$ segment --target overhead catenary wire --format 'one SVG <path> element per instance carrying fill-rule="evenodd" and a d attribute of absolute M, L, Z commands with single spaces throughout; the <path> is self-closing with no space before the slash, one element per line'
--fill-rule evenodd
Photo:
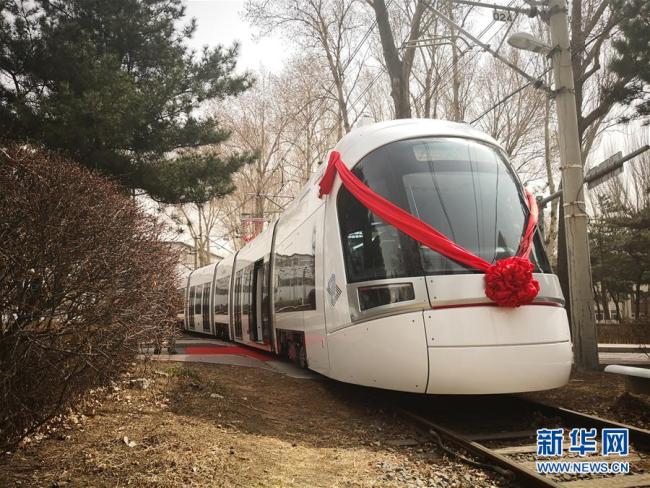
<path fill-rule="evenodd" d="M 366 87 L 355 99 L 351 104 L 351 106 L 355 106 L 369 91 L 384 73 L 384 71 L 380 69 L 373 79 L 368 83 Z M 478 36 L 480 38 L 497 22 L 493 19 L 481 32 Z M 453 62 L 439 75 L 441 77 L 448 73 L 453 67 Z M 487 41 L 490 42 L 504 26 L 501 26 L 493 33 Z M 465 63 L 463 67 L 467 66 L 480 52 L 477 52 L 474 56 Z M 433 96 L 437 95 L 445 85 L 442 85 L 434 91 Z M 330 135 L 337 126 L 335 126 L 327 133 L 326 138 Z M 400 49 L 404 47 L 407 41 L 406 40 L 401 43 Z M 468 49 L 461 54 L 461 57 L 470 50 Z M 515 0 L 511 0 L 508 5 L 512 5 Z M 376 24 L 376 20 L 372 25 Z"/>
<path fill-rule="evenodd" d="M 528 81 L 509 94 L 504 97 L 492 106 L 470 122 L 471 125 L 475 123 L 493 110 L 497 108 L 501 105 L 506 102 L 511 98 L 515 96 L 526 88 L 532 84 L 532 82 Z M 608 33 L 607 31 L 604 31 L 599 34 L 593 37 L 588 41 L 584 45 L 581 49 L 572 54 L 572 58 L 580 54 L 585 51 L 588 46 L 604 35 Z M 549 66 L 540 76 L 540 78 L 544 76 L 552 70 L 552 67 Z"/>
<path fill-rule="evenodd" d="M 468 38 L 478 46 L 484 50 L 522 76 L 532 82 L 536 82 L 539 81 L 527 73 L 527 72 L 505 58 L 496 51 L 491 48 L 489 44 L 483 42 L 461 26 L 456 23 L 451 19 L 447 17 L 440 11 L 433 7 L 430 2 L 426 2 L 426 6 L 439 17 L 458 31 L 464 36 Z"/>
<path fill-rule="evenodd" d="M 461 51 L 460 55 L 456 64 L 458 65 L 461 70 L 468 66 L 472 62 L 483 52 L 481 51 L 477 51 L 461 65 L 459 63 L 471 48 L 469 48 L 464 51 Z M 497 20 L 492 20 L 477 36 L 479 40 L 493 27 Z M 453 62 L 446 66 L 442 73 L 438 74 L 438 78 L 441 79 L 451 71 L 455 67 Z M 447 88 L 449 84 L 441 84 L 432 92 L 432 97 L 438 96 L 442 90 Z M 496 29 L 486 41 L 487 44 L 492 41 L 505 26 L 505 24 Z M 510 0 L 507 6 L 511 6 L 515 0 Z M 502 46 L 499 46 L 498 50 Z"/>
<path fill-rule="evenodd" d="M 377 19 L 375 19 L 361 38 L 343 67 L 342 71 L 346 70 L 354 60 L 377 25 Z M 365 96 L 375 83 L 384 74 L 382 69 L 377 74 L 360 94 L 355 99 L 351 105 L 353 107 Z M 247 198 L 233 210 L 228 213 L 231 215 L 242 209 L 253 197 L 254 195 Z M 481 38 L 495 23 L 494 19 L 483 29 L 479 35 Z M 327 98 L 322 98 L 316 108 L 318 111 L 324 104 Z M 330 92 L 337 86 L 334 80 L 326 91 Z M 227 249 L 208 236 L 210 241 L 222 248 Z M 488 42 L 493 39 L 502 27 L 500 27 L 488 40 Z M 336 125 L 327 133 L 326 138 L 338 127 Z M 451 64 L 441 76 L 447 73 L 453 66 Z M 394 0 L 387 1 L 387 9 L 392 4 Z M 221 238 L 226 237 L 227 233 L 219 237 Z M 509 5 L 513 4 L 515 0 L 511 0 Z M 402 46 L 403 47 L 407 41 L 403 41 Z M 468 60 L 466 64 L 472 61 Z M 466 50 L 461 56 L 467 52 Z"/>
<path fill-rule="evenodd" d="M 344 72 L 350 65 L 366 42 L 368 38 L 372 33 L 377 24 L 377 19 L 375 19 L 368 28 L 355 48 L 351 51 L 351 55 L 343 66 L 340 72 Z M 328 98 L 322 97 L 315 109 L 317 112 L 321 109 Z M 234 210 L 229 213 L 233 214 L 242 208 L 252 197 L 249 197 L 240 205 Z M 332 81 L 328 88 L 326 90 L 327 94 L 336 88 L 336 81 Z M 387 5 L 387 9 L 392 4 L 394 0 L 388 0 Z M 326 138 L 334 131 L 332 129 L 327 133 Z M 336 124 L 333 128 L 337 128 Z"/>
<path fill-rule="evenodd" d="M 470 120 L 470 124 L 473 124 L 477 122 L 481 119 L 486 115 L 497 108 L 504 103 L 505 103 L 510 99 L 531 85 L 532 85 L 532 82 L 528 81 L 527 82 L 494 104 L 480 115 L 471 121 Z"/>

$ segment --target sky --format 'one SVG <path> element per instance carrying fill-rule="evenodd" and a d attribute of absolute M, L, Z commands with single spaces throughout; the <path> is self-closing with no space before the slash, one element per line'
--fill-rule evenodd
<path fill-rule="evenodd" d="M 197 28 L 195 36 L 187 41 L 189 46 L 199 51 L 204 45 L 213 46 L 220 44 L 230 46 L 235 40 L 241 44 L 238 69 L 256 71 L 262 67 L 273 72 L 280 72 L 290 53 L 290 45 L 277 34 L 261 38 L 256 37 L 256 30 L 243 17 L 246 2 L 242 0 L 187 0 L 187 16 L 197 18 Z M 618 126 L 608 129 L 599 144 L 594 147 L 590 155 L 588 166 L 594 166 L 621 148 L 626 153 L 624 146 L 626 135 L 648 133 L 650 127 L 635 123 L 625 126 Z M 472 30 L 475 35 L 491 22 L 491 13 L 476 17 Z M 494 33 L 504 27 L 497 22 L 490 30 L 484 33 L 482 39 L 490 42 Z"/>
<path fill-rule="evenodd" d="M 289 54 L 286 48 L 286 42 L 283 43 L 278 35 L 255 40 L 255 31 L 243 17 L 245 1 L 233 0 L 188 0 L 186 13 L 187 17 L 194 17 L 197 21 L 197 29 L 193 38 L 188 41 L 188 45 L 199 51 L 205 44 L 212 47 L 219 44 L 230 46 L 235 40 L 240 43 L 240 56 L 239 67 L 243 69 L 256 70 L 262 65 L 269 70 L 276 72 L 282 69 L 284 61 Z"/>

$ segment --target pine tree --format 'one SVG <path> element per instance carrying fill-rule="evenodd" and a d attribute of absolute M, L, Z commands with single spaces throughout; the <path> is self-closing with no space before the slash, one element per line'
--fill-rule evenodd
<path fill-rule="evenodd" d="M 637 117 L 650 120 L 650 0 L 618 0 L 615 5 L 619 12 L 621 37 L 612 41 L 616 54 L 611 63 L 611 69 L 621 78 L 630 78 L 632 82 L 618 88 L 622 91 L 619 95 L 623 104 L 634 105 Z"/>
<path fill-rule="evenodd" d="M 60 150 L 80 164 L 119 179 L 126 187 L 142 189 L 159 201 L 184 203 L 190 198 L 210 199 L 230 190 L 230 174 L 251 158 L 248 154 L 223 155 L 218 146 L 230 136 L 213 118 L 202 113 L 204 102 L 236 95 L 250 87 L 252 80 L 249 74 L 235 74 L 238 47 L 205 49 L 198 53 L 190 51 L 185 43 L 197 28 L 194 19 L 182 23 L 186 14 L 182 0 L 0 0 L 0 131 L 8 138 L 41 144 L 50 149 Z"/>

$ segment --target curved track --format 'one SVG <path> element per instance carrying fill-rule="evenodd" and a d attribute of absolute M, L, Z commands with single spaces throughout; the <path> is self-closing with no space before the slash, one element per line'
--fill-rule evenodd
<path fill-rule="evenodd" d="M 397 402 L 396 410 L 433 436 L 448 450 L 452 446 L 464 450 L 496 471 L 512 479 L 514 484 L 525 487 L 588 488 L 626 488 L 650 486 L 650 431 L 589 415 L 512 396 L 481 397 L 473 401 L 460 397 L 438 398 L 434 401 L 415 399 Z M 630 454 L 626 458 L 594 456 L 581 458 L 568 458 L 567 454 L 555 460 L 568 461 L 630 461 L 630 474 L 606 475 L 539 475 L 536 470 L 535 461 L 548 459 L 537 459 L 536 428 L 564 427 L 565 431 L 575 427 L 594 428 L 629 428 Z"/>

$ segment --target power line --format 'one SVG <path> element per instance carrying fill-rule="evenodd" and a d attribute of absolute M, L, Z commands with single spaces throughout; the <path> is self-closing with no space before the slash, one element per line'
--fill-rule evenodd
<path fill-rule="evenodd" d="M 438 74 L 438 79 L 441 79 L 459 63 L 460 63 L 462 59 L 472 48 L 467 48 L 466 50 L 461 52 L 457 60 L 448 65 L 442 72 Z M 488 25 L 484 27 L 477 37 L 480 40 L 492 27 L 496 22 L 496 20 L 492 20 Z M 442 90 L 448 87 L 448 83 L 439 85 L 430 96 L 434 97 L 440 94 Z M 477 50 L 474 55 L 463 64 L 460 69 L 464 68 L 476 58 L 481 52 Z M 488 43 L 494 39 L 504 26 L 500 26 L 487 40 Z M 515 0 L 510 0 L 509 7 L 513 4 Z M 465 39 L 461 39 L 466 42 Z M 499 46 L 498 50 L 502 46 Z"/>
<path fill-rule="evenodd" d="M 350 106 L 355 106 L 368 92 L 384 73 L 384 71 L 380 69 L 376 76 L 370 81 L 366 87 L 355 99 Z M 496 21 L 492 20 L 481 32 L 478 36 L 480 38 L 494 25 Z M 453 63 L 448 66 L 444 72 L 439 75 L 439 78 L 443 76 L 453 68 Z M 487 41 L 491 41 L 504 26 L 498 28 Z M 336 127 L 335 125 L 324 137 L 328 137 Z M 441 89 L 440 87 L 434 91 L 433 96 L 437 95 Z M 407 41 L 406 40 L 402 42 L 400 49 L 403 48 Z M 468 60 L 463 67 L 473 60 L 472 59 Z M 515 0 L 511 0 L 509 5 L 513 4 Z M 469 49 L 460 55 L 463 56 Z M 479 53 L 476 53 L 473 58 L 475 58 Z M 376 22 L 376 19 L 372 26 L 377 23 Z"/>
<path fill-rule="evenodd" d="M 533 83 L 529 81 L 523 85 L 518 88 L 497 102 L 495 104 L 485 111 L 479 116 L 471 121 L 470 124 L 474 124 L 490 112 L 509 100 L 509 99 L 513 97 L 525 89 Z M 547 70 L 542 76 L 548 72 Z"/>
<path fill-rule="evenodd" d="M 344 72 L 350 65 L 374 29 L 378 22 L 376 18 L 375 19 L 365 33 L 361 40 L 355 48 L 346 63 L 343 67 L 341 71 Z M 330 92 L 336 87 L 336 83 L 337 82 L 333 81 L 329 88 L 325 91 Z M 320 103 L 315 110 L 319 110 L 325 102 L 325 97 L 320 102 Z M 389 0 L 386 5 L 387 10 L 394 0 Z"/>
<path fill-rule="evenodd" d="M 532 82 L 528 81 L 523 85 L 518 88 L 497 102 L 491 107 L 484 112 L 479 116 L 470 122 L 470 124 L 474 124 L 490 112 L 509 100 L 511 98 L 532 84 Z M 599 38 L 608 33 L 607 31 L 604 31 L 599 34 L 595 36 L 585 43 L 583 47 L 579 50 L 572 54 L 572 58 L 581 54 L 585 51 L 588 46 L 594 42 Z M 540 75 L 540 78 L 546 75 L 553 68 L 549 67 Z"/>
<path fill-rule="evenodd" d="M 461 53 L 456 63 L 451 63 L 445 68 L 443 72 L 438 75 L 438 79 L 442 79 L 446 75 L 454 68 L 454 64 L 458 65 L 462 57 L 472 48 L 469 48 Z M 489 31 L 496 22 L 494 19 L 476 36 L 479 40 Z M 431 95 L 432 97 L 436 97 L 440 94 L 442 90 L 448 87 L 448 84 L 440 84 Z M 461 70 L 468 66 L 477 56 L 481 54 L 481 51 L 478 51 L 461 66 L 459 66 Z M 497 29 L 486 41 L 486 43 L 490 43 L 505 26 L 505 24 Z M 508 7 L 512 5 L 515 0 L 510 0 Z"/>
<path fill-rule="evenodd" d="M 360 41 L 352 51 L 350 56 L 342 68 L 341 73 L 347 69 L 353 61 L 371 34 L 378 22 L 376 18 L 362 37 Z M 234 214 L 244 206 L 252 197 L 249 197 L 233 211 L 229 212 L 229 215 Z M 326 98 L 324 96 L 315 108 L 317 112 L 323 107 L 326 102 Z M 326 92 L 330 92 L 336 88 L 336 81 L 333 80 Z M 389 0 L 387 4 L 387 8 L 392 4 L 394 0 Z M 329 137 L 333 130 L 331 128 L 329 133 L 327 133 L 325 137 Z M 344 99 L 342 103 L 345 103 Z"/>

